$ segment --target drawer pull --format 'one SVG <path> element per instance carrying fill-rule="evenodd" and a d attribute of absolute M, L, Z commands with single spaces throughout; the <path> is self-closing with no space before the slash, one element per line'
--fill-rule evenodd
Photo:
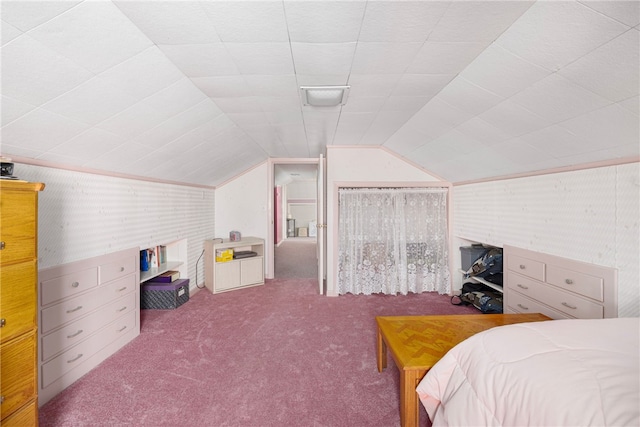
<path fill-rule="evenodd" d="M 121 312 L 127 309 L 127 306 L 125 306 L 117 310 L 117 312 Z"/>
<path fill-rule="evenodd" d="M 83 330 L 79 330 L 75 333 L 70 335 L 67 335 L 67 338 L 70 339 L 75 337 L 81 334 L 82 332 L 83 334 Z"/>
<path fill-rule="evenodd" d="M 523 270 L 527 268 L 526 267 L 524 264 L 520 264 L 519 267 L 519 268 Z"/>
<path fill-rule="evenodd" d="M 125 330 L 127 327 L 126 325 L 124 326 L 120 329 L 116 332 L 121 332 Z"/>
<path fill-rule="evenodd" d="M 0 403 L 3 403 L 5 399 L 5 396 L 3 395 L 1 396 L 0 397 Z"/>
<path fill-rule="evenodd" d="M 517 303 L 517 306 L 524 310 L 529 310 L 529 308 L 519 303 L 518 305 Z"/>
<path fill-rule="evenodd" d="M 124 267 L 120 267 L 120 272 L 124 272 L 125 270 L 125 268 Z"/>
<path fill-rule="evenodd" d="M 572 309 L 577 309 L 577 307 L 575 306 L 573 306 L 565 302 L 562 302 L 561 304 L 566 307 Z"/>
<path fill-rule="evenodd" d="M 574 283 L 572 279 L 565 279 L 565 283 L 570 285 Z"/>
<path fill-rule="evenodd" d="M 83 354 L 81 353 L 79 354 L 74 358 L 67 361 L 67 363 L 72 363 L 76 361 L 82 357 L 83 357 Z"/>
<path fill-rule="evenodd" d="M 6 320 L 7 319 L 3 318 L 1 319 L 0 320 L 0 328 L 4 327 L 6 324 Z"/>
<path fill-rule="evenodd" d="M 71 284 L 71 285 L 73 288 L 77 288 L 79 286 L 79 282 L 76 281 Z"/>
<path fill-rule="evenodd" d="M 529 287 L 521 284 L 517 284 L 518 287 L 522 289 L 527 290 L 529 289 Z"/>
<path fill-rule="evenodd" d="M 4 250 L 6 246 L 4 241 L 0 241 L 0 250 Z"/>
<path fill-rule="evenodd" d="M 126 285 L 125 287 L 123 287 L 117 290 L 117 292 L 121 292 L 127 289 Z"/>
<path fill-rule="evenodd" d="M 75 312 L 82 309 L 84 307 L 82 306 L 77 306 L 76 308 L 68 310 L 65 312 L 68 314 Z"/>

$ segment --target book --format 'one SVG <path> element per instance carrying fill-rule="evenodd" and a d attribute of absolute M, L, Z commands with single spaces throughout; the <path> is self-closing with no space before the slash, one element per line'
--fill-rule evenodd
<path fill-rule="evenodd" d="M 152 279 L 151 281 L 156 282 L 170 283 L 176 281 L 174 280 L 178 280 L 180 276 L 180 272 L 171 270 L 160 274 Z"/>
<path fill-rule="evenodd" d="M 157 247 L 157 251 L 159 264 L 165 264 L 167 261 L 167 248 L 165 245 L 161 245 Z"/>

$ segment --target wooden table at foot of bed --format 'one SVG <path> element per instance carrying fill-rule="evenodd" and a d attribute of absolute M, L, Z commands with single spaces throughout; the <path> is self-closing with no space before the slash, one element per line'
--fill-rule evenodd
<path fill-rule="evenodd" d="M 462 341 L 479 332 L 498 326 L 520 323 L 551 320 L 546 316 L 536 313 L 532 314 L 494 314 L 415 316 L 376 316 L 377 328 L 377 371 L 382 372 L 387 366 L 387 348 L 391 350 L 391 354 L 400 374 L 400 414 L 402 427 L 417 427 L 419 420 L 419 407 L 416 387 L 431 367 L 443 357 L 445 353 Z"/>

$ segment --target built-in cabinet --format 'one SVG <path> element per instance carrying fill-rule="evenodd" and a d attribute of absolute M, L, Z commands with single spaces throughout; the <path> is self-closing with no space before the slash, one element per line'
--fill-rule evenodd
<path fill-rule="evenodd" d="M 0 425 L 8 427 L 38 425 L 37 384 L 37 228 L 38 210 L 38 192 L 44 189 L 44 184 L 19 181 L 0 180 Z"/>
<path fill-rule="evenodd" d="M 162 263 L 158 266 L 153 266 L 149 268 L 149 270 L 140 272 L 140 282 L 142 283 L 152 279 L 157 276 L 167 271 L 171 270 L 180 272 L 180 278 L 188 278 L 187 263 L 187 238 L 175 241 L 161 244 L 166 247 L 166 262 Z M 142 251 L 144 248 L 140 248 Z"/>
<path fill-rule="evenodd" d="M 205 241 L 205 286 L 213 293 L 217 293 L 251 286 L 264 285 L 264 240 L 256 237 L 244 237 L 239 241 L 232 241 L 225 239 L 213 239 Z M 254 256 L 243 258 L 234 258 L 217 261 L 217 254 L 222 254 L 226 251 L 232 251 L 236 254 L 242 251 L 255 252 Z"/>
<path fill-rule="evenodd" d="M 454 257 L 453 257 L 457 266 L 457 270 L 459 274 L 458 282 L 460 287 L 463 282 L 471 281 L 472 282 L 481 283 L 492 289 L 501 293 L 503 293 L 503 286 L 498 284 L 487 281 L 480 277 L 476 277 L 467 275 L 465 270 L 461 269 L 461 256 L 458 250 L 460 246 L 470 246 L 474 244 L 478 244 L 480 242 L 477 242 L 459 238 L 457 238 L 456 241 L 457 245 Z M 483 244 L 486 249 L 497 248 L 499 247 L 493 245 Z"/>
<path fill-rule="evenodd" d="M 505 264 L 505 313 L 542 313 L 554 319 L 573 318 L 604 318 L 617 317 L 617 269 L 601 266 L 510 246 L 504 246 Z"/>
<path fill-rule="evenodd" d="M 45 403 L 140 334 L 139 247 L 125 250 L 41 270 L 39 274 L 39 313 L 40 327 L 38 360 L 39 370 L 39 406 Z"/>

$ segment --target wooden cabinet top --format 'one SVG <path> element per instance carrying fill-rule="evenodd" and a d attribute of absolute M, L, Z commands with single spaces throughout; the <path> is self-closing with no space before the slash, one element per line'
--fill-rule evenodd
<path fill-rule="evenodd" d="M 38 183 L 30 182 L 19 180 L 8 180 L 0 179 L 0 190 L 28 191 L 42 191 L 46 185 L 43 183 Z"/>

